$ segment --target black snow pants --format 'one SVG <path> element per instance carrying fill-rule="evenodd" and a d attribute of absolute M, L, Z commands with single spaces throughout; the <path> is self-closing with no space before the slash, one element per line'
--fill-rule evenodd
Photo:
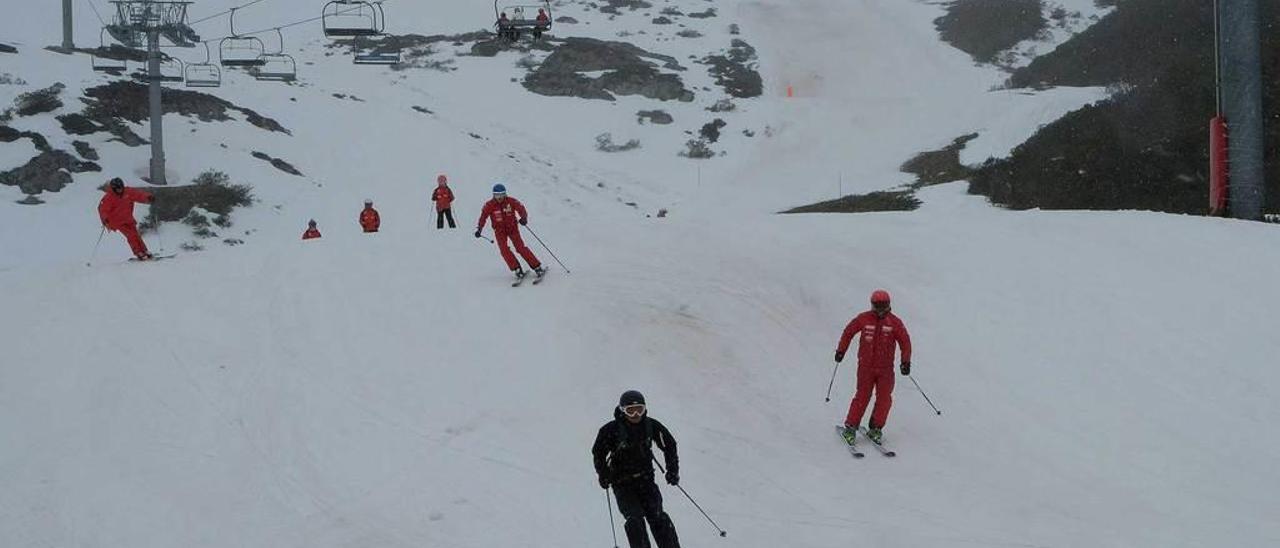
<path fill-rule="evenodd" d="M 657 548 L 679 548 L 679 542 L 675 528 L 668 514 L 663 511 L 661 494 L 657 485 L 651 478 L 637 478 L 630 481 L 619 482 L 613 488 L 619 510 L 625 519 L 624 529 L 631 548 L 651 548 L 646 529 L 646 520 L 653 533 Z"/>
<path fill-rule="evenodd" d="M 451 208 L 447 208 L 437 212 L 437 229 L 443 229 L 445 219 L 447 218 L 448 222 L 450 228 L 457 228 L 452 214 Z"/>

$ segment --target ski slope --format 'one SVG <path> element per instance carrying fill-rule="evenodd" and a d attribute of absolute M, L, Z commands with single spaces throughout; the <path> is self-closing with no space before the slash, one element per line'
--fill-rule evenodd
<path fill-rule="evenodd" d="M 126 264 L 124 243 L 107 238 L 90 269 L 83 266 L 97 231 L 92 173 L 38 207 L 17 206 L 12 188 L 0 208 L 0 346 L 0 485 L 0 538 L 5 546 L 390 547 L 608 546 L 608 515 L 590 466 L 589 445 L 623 389 L 638 388 L 681 443 L 682 484 L 729 534 L 722 540 L 678 491 L 663 489 L 684 546 L 788 547 L 875 546 L 1267 546 L 1280 541 L 1272 509 L 1280 505 L 1280 446 L 1271 435 L 1280 340 L 1272 334 L 1280 235 L 1271 225 L 1136 212 L 1012 212 L 992 208 L 956 183 L 925 189 L 922 209 L 905 214 L 779 216 L 773 211 L 846 192 L 872 191 L 907 182 L 896 167 L 913 154 L 974 130 L 986 154 L 1007 152 L 1044 120 L 1100 97 L 1098 90 L 1051 90 L 1031 95 L 988 91 L 1001 75 L 938 42 L 930 27 L 940 7 L 912 1 L 717 2 L 719 17 L 703 21 L 704 42 L 670 44 L 653 35 L 627 38 L 681 58 L 727 40 L 722 28 L 735 21 L 759 52 L 768 93 L 727 116 L 726 156 L 702 164 L 676 157 L 683 129 L 696 129 L 714 93 L 687 105 L 665 105 L 679 121 L 669 127 L 635 126 L 633 112 L 654 102 L 631 98 L 612 103 L 532 96 L 510 81 L 518 55 L 458 59 L 456 73 L 369 71 L 323 55 L 317 28 L 302 40 L 303 86 L 264 86 L 241 76 L 216 94 L 280 120 L 293 135 L 270 134 L 241 123 L 195 124 L 171 116 L 170 168 L 181 180 L 213 165 L 254 186 L 261 202 L 233 215 L 244 246 L 216 246 L 157 264 Z M 945 413 L 936 417 L 907 379 L 899 379 L 887 436 L 899 457 L 852 460 L 831 434 L 853 390 L 852 367 L 840 367 L 831 404 L 822 403 L 838 332 L 878 286 L 889 289 L 916 342 L 913 374 Z M 503 180 L 530 209 L 532 227 L 574 271 L 553 270 L 545 284 L 512 289 L 493 247 L 469 236 L 469 228 L 493 180 Z M 396 31 L 463 33 L 489 17 L 482 5 L 405 5 Z M 27 49 L 4 69 L 43 87 L 41 78 L 92 84 L 83 60 Z M 591 24 L 563 25 L 556 33 L 604 37 L 648 20 L 640 11 L 609 20 L 568 3 L 557 10 Z M 453 180 L 459 230 L 436 231 L 428 212 L 431 183 L 440 171 Z M 107 172 L 139 173 L 146 151 L 97 141 Z M 590 149 L 601 130 L 645 141 L 639 152 L 608 155 Z M 379 235 L 357 234 L 355 218 L 364 197 L 374 198 L 385 222 Z M 290 20 L 300 2 L 260 3 L 262 27 Z M 284 158 L 308 175 L 290 178 L 247 155 L 253 149 Z M 186 227 L 167 226 L 149 241 L 175 248 Z M 319 220 L 323 239 L 299 242 L 307 217 Z M 776 130 L 770 139 L 727 136 L 766 124 Z M 691 88 L 711 81 L 696 64 L 684 76 Z M 833 35 L 835 19 L 857 21 L 858 30 Z M 693 12 L 706 2 L 671 2 Z M 539 258 L 555 262 L 526 234 Z"/>

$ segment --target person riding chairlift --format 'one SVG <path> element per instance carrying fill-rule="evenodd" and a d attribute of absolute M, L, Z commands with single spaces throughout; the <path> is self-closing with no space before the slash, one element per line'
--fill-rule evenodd
<path fill-rule="evenodd" d="M 544 9 L 540 8 L 538 10 L 538 14 L 536 17 L 536 23 L 538 28 L 544 29 L 549 27 L 550 21 L 549 17 L 546 13 Z"/>

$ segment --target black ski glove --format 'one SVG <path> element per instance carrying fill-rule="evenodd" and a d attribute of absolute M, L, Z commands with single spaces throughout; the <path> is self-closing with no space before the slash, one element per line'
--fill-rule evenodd
<path fill-rule="evenodd" d="M 482 234 L 481 229 L 477 229 L 474 234 L 475 238 L 480 238 Z"/>
<path fill-rule="evenodd" d="M 905 376 L 910 376 L 911 364 L 908 360 L 901 363 L 900 368 L 901 374 Z"/>
<path fill-rule="evenodd" d="M 525 226 L 529 223 L 528 222 L 527 218 L 522 218 L 518 221 L 520 225 Z"/>
<path fill-rule="evenodd" d="M 602 489 L 608 489 L 610 486 L 610 482 L 607 477 L 603 475 L 598 475 L 598 482 Z"/>
<path fill-rule="evenodd" d="M 668 470 L 665 475 L 665 478 L 668 484 L 674 486 L 678 485 L 679 477 L 677 471 L 673 470 Z"/>
<path fill-rule="evenodd" d="M 837 351 L 835 354 L 835 362 L 838 363 L 842 362 L 845 353 Z"/>

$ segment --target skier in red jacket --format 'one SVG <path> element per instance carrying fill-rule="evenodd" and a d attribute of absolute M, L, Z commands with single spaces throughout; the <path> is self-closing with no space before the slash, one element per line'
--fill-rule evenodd
<path fill-rule="evenodd" d="M 359 216 L 359 221 L 364 233 L 371 233 L 378 232 L 380 225 L 380 216 L 376 209 L 374 209 L 372 200 L 366 199 L 364 203 L 364 207 Z"/>
<path fill-rule="evenodd" d="M 306 240 L 315 239 L 321 238 L 321 234 L 317 227 L 317 222 L 313 219 L 309 220 L 307 229 L 302 236 L 302 240 Z"/>
<path fill-rule="evenodd" d="M 113 232 L 118 231 L 124 235 L 133 253 L 138 260 L 149 260 L 155 258 L 149 252 L 138 231 L 137 223 L 133 215 L 134 204 L 139 203 L 153 204 L 154 198 L 151 194 L 136 188 L 127 188 L 121 178 L 113 178 L 109 183 L 98 208 L 100 219 L 104 228 Z"/>
<path fill-rule="evenodd" d="M 442 229 L 446 218 L 451 229 L 456 227 L 451 208 L 451 205 L 454 200 L 454 196 L 447 183 L 447 179 L 446 175 L 442 174 L 437 177 L 438 186 L 433 192 L 431 200 L 435 203 L 437 215 L 437 228 Z"/>
<path fill-rule="evenodd" d="M 483 206 L 475 234 L 479 239 L 486 222 L 492 221 L 496 244 L 499 248 L 501 256 L 518 280 L 525 278 L 526 274 L 509 247 L 509 242 L 514 244 L 516 251 L 534 271 L 536 276 L 540 279 L 547 271 L 523 242 L 518 225 L 527 225 L 528 217 L 525 207 L 517 200 L 506 195 L 506 187 L 500 183 L 493 186 L 493 198 Z"/>
<path fill-rule="evenodd" d="M 896 346 L 901 347 L 902 355 L 900 370 L 903 375 L 909 375 L 912 348 L 909 334 L 903 322 L 891 312 L 889 293 L 883 290 L 875 290 L 871 296 L 872 310 L 858 314 L 844 329 L 835 353 L 835 362 L 842 361 L 854 336 L 858 336 L 860 340 L 858 352 L 857 387 L 844 424 L 846 429 L 856 430 L 874 392 L 876 400 L 868 426 L 867 437 L 873 441 L 879 443 L 890 411 L 895 380 L 893 368 Z"/>

